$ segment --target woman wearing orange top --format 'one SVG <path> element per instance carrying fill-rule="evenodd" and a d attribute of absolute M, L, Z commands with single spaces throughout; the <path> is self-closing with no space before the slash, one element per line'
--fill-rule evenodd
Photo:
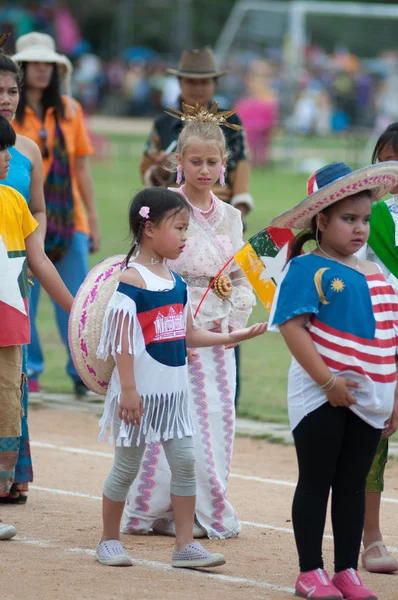
<path fill-rule="evenodd" d="M 72 67 L 67 57 L 56 53 L 54 39 L 49 35 L 33 32 L 19 38 L 16 43 L 16 53 L 12 58 L 21 65 L 24 83 L 13 126 L 16 132 L 29 138 L 37 143 L 42 151 L 44 188 L 47 212 L 47 229 L 45 249 L 72 295 L 76 293 L 88 271 L 88 251 L 96 252 L 99 248 L 100 236 L 90 168 L 88 158 L 92 151 L 83 120 L 83 113 L 80 104 L 70 97 L 61 95 L 62 79 L 69 80 Z M 44 368 L 44 361 L 35 321 L 41 287 L 35 279 L 30 301 L 31 335 L 28 357 L 29 392 L 40 392 L 39 377 Z M 55 305 L 55 316 L 62 340 L 68 352 L 67 372 L 73 382 L 76 396 L 84 396 L 87 392 L 74 367 L 68 348 L 68 314 Z"/>

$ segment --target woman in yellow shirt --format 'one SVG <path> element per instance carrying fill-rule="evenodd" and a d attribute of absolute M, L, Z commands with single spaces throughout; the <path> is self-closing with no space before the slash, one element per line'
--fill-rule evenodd
<path fill-rule="evenodd" d="M 54 39 L 49 35 L 33 32 L 19 38 L 16 43 L 16 53 L 12 58 L 21 65 L 24 83 L 13 126 L 16 132 L 29 138 L 37 143 L 42 152 L 44 189 L 47 211 L 47 232 L 45 244 L 46 253 L 50 257 L 71 294 L 75 295 L 88 271 L 88 251 L 96 252 L 99 248 L 100 236 L 90 168 L 88 158 L 92 151 L 83 120 L 83 113 L 80 104 L 70 97 L 61 95 L 62 79 L 68 80 L 72 70 L 69 60 L 56 52 Z M 44 368 L 44 361 L 35 321 L 40 291 L 40 285 L 36 281 L 31 294 L 30 310 L 32 334 L 28 357 L 29 392 L 40 392 L 38 379 Z M 74 367 L 68 348 L 68 314 L 55 305 L 55 315 L 60 335 L 68 353 L 67 373 L 72 379 L 76 396 L 85 396 L 87 392 Z"/>

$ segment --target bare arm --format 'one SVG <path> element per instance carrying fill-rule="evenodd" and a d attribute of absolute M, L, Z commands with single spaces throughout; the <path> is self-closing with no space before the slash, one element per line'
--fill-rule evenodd
<path fill-rule="evenodd" d="M 92 244 L 92 251 L 97 252 L 100 247 L 100 234 L 97 210 L 95 200 L 93 183 L 88 156 L 75 157 L 75 171 L 79 189 L 84 205 L 87 211 L 90 230 L 90 237 Z"/>
<path fill-rule="evenodd" d="M 309 315 L 305 314 L 293 318 L 279 326 L 280 331 L 291 353 L 297 361 L 314 381 L 320 386 L 324 385 L 332 377 L 332 373 L 325 363 L 318 351 L 306 327 Z M 337 376 L 333 385 L 329 391 L 324 391 L 327 397 L 332 406 L 349 406 L 356 402 L 354 396 L 350 393 L 349 388 L 359 388 L 358 384 L 344 377 Z"/>
<path fill-rule="evenodd" d="M 40 240 L 36 232 L 32 232 L 25 240 L 25 242 L 28 265 L 43 287 L 48 293 L 66 312 L 70 312 L 73 302 L 73 298 L 67 289 L 54 266 L 45 253 Z"/>
<path fill-rule="evenodd" d="M 129 345 L 128 340 L 132 333 L 128 328 L 128 319 L 124 319 L 122 314 L 119 319 L 118 328 L 119 332 L 122 327 L 122 348 L 121 353 L 116 353 L 116 363 L 118 370 L 121 386 L 121 395 L 119 409 L 119 418 L 123 420 L 126 425 L 140 424 L 141 417 L 144 415 L 141 396 L 137 393 L 134 372 L 134 360 L 133 355 L 129 353 L 128 349 Z"/>
<path fill-rule="evenodd" d="M 250 327 L 240 329 L 227 333 L 217 333 L 198 328 L 194 328 L 192 317 L 189 311 L 188 315 L 187 332 L 186 339 L 187 347 L 191 348 L 208 347 L 212 346 L 236 344 L 262 334 L 267 330 L 267 323 L 256 324 Z"/>
<path fill-rule="evenodd" d="M 43 246 L 46 234 L 47 223 L 45 202 L 43 186 L 42 163 L 42 158 L 38 146 L 32 142 L 30 150 L 30 154 L 32 165 L 30 187 L 30 197 L 29 208 L 32 214 L 38 223 L 37 234 Z"/>
<path fill-rule="evenodd" d="M 308 321 L 309 314 L 304 314 L 289 320 L 279 327 L 281 333 L 291 353 L 303 368 L 318 385 L 322 385 L 331 377 L 331 372 L 320 355 L 310 335 L 305 326 Z"/>
<path fill-rule="evenodd" d="M 163 167 L 163 163 L 168 155 L 166 151 L 161 149 L 161 140 L 155 128 L 151 133 L 146 143 L 145 151 L 140 163 L 139 167 L 142 183 L 147 187 L 166 187 L 172 181 L 172 173 Z"/>

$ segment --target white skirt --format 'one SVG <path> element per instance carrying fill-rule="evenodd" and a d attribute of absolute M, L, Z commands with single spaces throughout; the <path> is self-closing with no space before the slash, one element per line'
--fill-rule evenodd
<path fill-rule="evenodd" d="M 238 535 L 240 527 L 236 512 L 227 499 L 227 488 L 231 465 L 235 425 L 235 411 L 234 404 L 236 381 L 236 369 L 234 351 L 219 347 L 199 349 L 189 369 L 189 378 L 192 418 L 195 430 L 194 441 L 196 457 L 197 490 L 196 507 L 196 516 L 201 526 L 205 528 L 209 538 L 229 538 Z M 161 444 L 150 444 L 146 449 L 138 476 L 132 485 L 125 505 L 123 527 L 138 533 L 146 533 L 156 519 L 162 518 L 173 520 L 173 514 L 170 502 L 170 470 Z"/>

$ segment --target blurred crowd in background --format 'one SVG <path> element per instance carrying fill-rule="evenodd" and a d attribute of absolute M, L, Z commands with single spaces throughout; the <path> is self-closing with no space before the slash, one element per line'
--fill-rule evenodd
<path fill-rule="evenodd" d="M 306 63 L 294 83 L 291 79 L 291 73 L 277 50 L 270 52 L 271 58 L 244 53 L 230 57 L 225 67 L 228 73 L 220 82 L 217 92 L 219 101 L 227 108 L 236 104 L 248 94 L 273 97 L 279 106 L 279 114 L 283 124 L 289 123 L 304 133 L 326 133 L 343 130 L 349 127 L 371 127 L 379 113 L 386 113 L 394 120 L 398 115 L 398 106 L 395 100 L 398 87 L 398 52 L 387 52 L 370 61 L 362 61 L 347 50 L 340 48 L 332 55 L 328 55 L 319 48 L 310 46 L 307 51 Z M 123 56 L 104 61 L 89 51 L 83 51 L 80 56 L 74 57 L 73 93 L 80 99 L 88 111 L 140 116 L 150 116 L 157 113 L 165 106 L 175 104 L 178 97 L 178 82 L 165 71 L 167 67 L 174 66 L 179 57 L 167 62 L 149 49 L 136 47 L 127 50 Z"/>
<path fill-rule="evenodd" d="M 248 134 L 254 164 L 264 164 L 267 160 L 267 144 L 255 142 L 256 131 L 261 138 L 269 136 L 276 127 L 290 129 L 305 135 L 323 135 L 350 130 L 367 130 L 383 128 L 387 124 L 398 119 L 398 52 L 386 52 L 371 61 L 362 61 L 342 47 L 329 56 L 317 47 L 309 47 L 307 52 L 305 65 L 294 79 L 288 67 L 276 50 L 266 57 L 244 54 L 231 56 L 226 65 L 227 75 L 219 80 L 216 99 L 223 108 L 237 107 Z M 75 67 L 71 89 L 89 113 L 99 112 L 107 114 L 145 117 L 157 114 L 167 106 L 178 104 L 179 86 L 175 77 L 167 74 L 166 68 L 176 63 L 167 62 L 150 50 L 143 48 L 132 48 L 124 55 L 105 62 L 90 52 L 84 52 L 74 60 Z"/>
<path fill-rule="evenodd" d="M 276 127 L 306 135 L 327 135 L 331 133 L 365 129 L 382 129 L 386 123 L 398 120 L 398 50 L 382 52 L 371 60 L 361 60 L 346 48 L 337 48 L 330 55 L 317 46 L 308 46 L 304 64 L 299 72 L 292 72 L 284 58 L 285 48 L 267 48 L 262 54 L 245 51 L 230 54 L 224 66 L 229 73 L 219 80 L 216 99 L 224 109 L 237 107 L 246 129 L 254 163 L 262 164 L 267 161 L 267 141 Z M 165 56 L 146 46 L 133 46 L 124 50 L 121 55 L 104 58 L 97 55 L 90 44 L 82 38 L 79 27 L 70 10 L 53 0 L 42 1 L 39 9 L 32 12 L 8 3 L 0 6 L 0 22 L 13 30 L 16 37 L 33 29 L 52 34 L 56 37 L 59 50 L 70 57 L 74 65 L 71 92 L 82 104 L 88 114 L 99 113 L 119 116 L 152 117 L 168 106 L 174 106 L 178 103 L 179 85 L 175 77 L 167 73 L 167 68 L 176 66 L 179 56 Z"/>

